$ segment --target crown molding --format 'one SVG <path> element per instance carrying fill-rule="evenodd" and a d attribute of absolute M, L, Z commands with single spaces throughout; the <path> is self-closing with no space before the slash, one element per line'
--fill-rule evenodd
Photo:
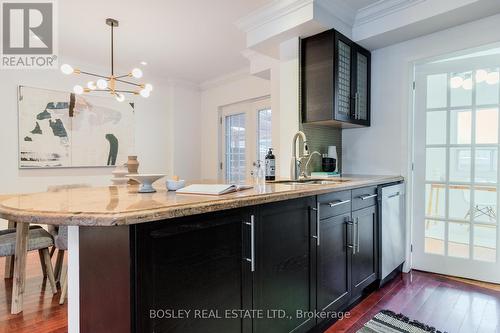
<path fill-rule="evenodd" d="M 358 26 L 377 20 L 386 16 L 406 9 L 417 5 L 428 0 L 380 0 L 373 4 L 367 6 L 358 10 L 355 17 L 355 21 L 354 26 Z"/>
<path fill-rule="evenodd" d="M 236 71 L 202 82 L 199 86 L 202 91 L 217 87 L 222 85 L 242 79 L 251 76 L 249 68 L 246 67 Z"/>
<path fill-rule="evenodd" d="M 248 32 L 258 28 L 279 18 L 299 10 L 306 6 L 313 5 L 316 0 L 275 0 L 270 3 L 262 7 L 239 19 L 234 23 L 239 30 L 246 32 Z"/>

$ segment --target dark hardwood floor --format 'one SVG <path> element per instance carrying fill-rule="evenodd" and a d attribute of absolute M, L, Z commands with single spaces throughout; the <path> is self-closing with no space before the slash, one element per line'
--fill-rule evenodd
<path fill-rule="evenodd" d="M 482 287 L 448 278 L 444 276 L 421 272 L 413 271 L 412 275 L 404 274 L 402 278 L 397 278 L 370 295 L 351 310 L 349 316 L 331 326 L 325 333 L 355 332 L 359 329 L 377 313 L 381 310 L 386 309 L 391 310 L 397 313 L 402 313 L 410 318 L 435 327 L 440 330 L 450 333 L 500 333 L 500 292 L 493 289 Z"/>
<path fill-rule="evenodd" d="M 12 279 L 4 279 L 3 270 L 5 266 L 5 258 L 1 258 L 0 263 L 1 266 L 0 271 L 1 276 L 0 280 L 0 333 L 62 333 L 67 332 L 67 302 L 63 305 L 59 305 L 60 288 L 56 295 L 52 295 L 50 285 L 47 279 L 43 279 L 38 253 L 35 251 L 28 254 L 27 263 L 26 280 L 24 300 L 24 310 L 21 314 L 15 315 L 10 315 L 12 284 Z M 55 263 L 55 254 L 52 262 Z"/>
<path fill-rule="evenodd" d="M 328 333 L 355 332 L 360 328 L 380 310 L 387 309 L 404 314 L 411 318 L 425 323 L 450 333 L 500 333 L 500 292 L 495 290 L 451 279 L 444 276 L 414 271 L 412 281 L 409 274 L 404 274 L 402 278 L 397 278 L 370 295 L 350 311 L 350 316 L 336 323 L 325 332 Z M 12 279 L 0 279 L 4 282 L 0 289 L 0 333 L 18 333 L 22 332 L 53 333 L 67 332 L 67 302 L 63 305 L 58 305 L 59 293 L 53 297 L 50 291 L 50 286 L 43 280 L 37 253 L 30 253 L 28 257 L 27 276 L 24 307 L 23 313 L 19 315 L 10 315 L 10 306 L 12 283 Z M 4 268 L 4 261 L 2 257 L 0 264 Z"/>

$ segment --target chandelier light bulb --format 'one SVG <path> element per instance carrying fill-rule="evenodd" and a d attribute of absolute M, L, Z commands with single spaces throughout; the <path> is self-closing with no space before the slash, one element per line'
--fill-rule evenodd
<path fill-rule="evenodd" d="M 125 100 L 125 96 L 124 95 L 120 93 L 116 93 L 115 96 L 116 100 L 119 102 L 123 102 Z"/>
<path fill-rule="evenodd" d="M 74 71 L 73 67 L 68 64 L 63 64 L 60 68 L 62 72 L 63 73 L 67 75 L 69 75 L 73 73 L 74 73 Z"/>
<path fill-rule="evenodd" d="M 90 81 L 87 83 L 87 87 L 91 90 L 96 90 L 97 88 L 96 83 L 94 81 Z"/>
<path fill-rule="evenodd" d="M 465 90 L 472 90 L 473 86 L 472 78 L 468 78 L 463 81 L 462 86 Z"/>
<path fill-rule="evenodd" d="M 490 72 L 487 76 L 486 81 L 488 84 L 493 85 L 498 84 L 500 80 L 500 73 L 498 72 Z"/>
<path fill-rule="evenodd" d="M 145 98 L 148 98 L 150 95 L 150 90 L 148 90 L 145 88 L 140 91 L 140 95 Z"/>
<path fill-rule="evenodd" d="M 143 75 L 143 74 L 142 70 L 138 68 L 134 68 L 131 72 L 131 73 L 133 77 L 138 79 L 142 77 Z"/>
<path fill-rule="evenodd" d="M 482 69 L 476 71 L 476 76 L 475 76 L 477 84 L 478 83 L 480 83 L 486 81 L 488 77 L 488 72 L 486 70 Z"/>
<path fill-rule="evenodd" d="M 450 78 L 450 84 L 451 88 L 455 89 L 461 87 L 464 81 L 462 77 L 458 76 L 457 76 Z"/>
<path fill-rule="evenodd" d="M 152 90 L 153 92 L 153 85 L 149 83 L 147 83 L 144 88 L 145 89 L 151 92 Z"/>
<path fill-rule="evenodd" d="M 79 95 L 83 94 L 84 90 L 84 88 L 83 87 L 79 85 L 75 85 L 73 89 L 74 93 Z"/>
<path fill-rule="evenodd" d="M 97 87 L 102 90 L 106 89 L 108 86 L 108 85 L 107 81 L 103 79 L 99 79 L 98 81 L 97 79 Z"/>

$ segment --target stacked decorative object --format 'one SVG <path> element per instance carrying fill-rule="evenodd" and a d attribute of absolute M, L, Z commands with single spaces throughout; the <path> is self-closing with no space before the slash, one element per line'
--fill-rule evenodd
<path fill-rule="evenodd" d="M 138 174 L 139 163 L 137 159 L 137 156 L 128 156 L 127 166 L 128 170 L 128 174 L 134 175 L 132 174 Z M 133 185 L 140 184 L 137 181 L 131 178 L 130 178 L 128 182 L 128 184 Z"/>
<path fill-rule="evenodd" d="M 130 173 L 129 172 L 126 164 L 124 164 L 116 167 L 114 171 L 112 172 L 113 176 L 111 180 L 111 182 L 115 185 L 121 185 L 126 184 L 129 180 L 129 178 L 125 176 Z"/>

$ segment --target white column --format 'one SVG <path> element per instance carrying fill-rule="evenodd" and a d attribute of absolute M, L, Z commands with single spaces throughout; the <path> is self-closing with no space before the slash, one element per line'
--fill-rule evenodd
<path fill-rule="evenodd" d="M 68 333 L 79 333 L 80 329 L 80 311 L 79 304 L 80 306 L 79 297 L 79 226 L 69 226 L 68 229 L 68 298 Z"/>
<path fill-rule="evenodd" d="M 280 130 L 279 146 L 280 158 L 280 177 L 285 178 L 290 178 L 290 163 L 292 155 L 292 140 L 293 136 L 299 129 L 299 38 L 295 37 L 280 44 L 280 81 L 279 98 L 280 102 L 279 106 L 280 122 L 279 126 Z"/>

